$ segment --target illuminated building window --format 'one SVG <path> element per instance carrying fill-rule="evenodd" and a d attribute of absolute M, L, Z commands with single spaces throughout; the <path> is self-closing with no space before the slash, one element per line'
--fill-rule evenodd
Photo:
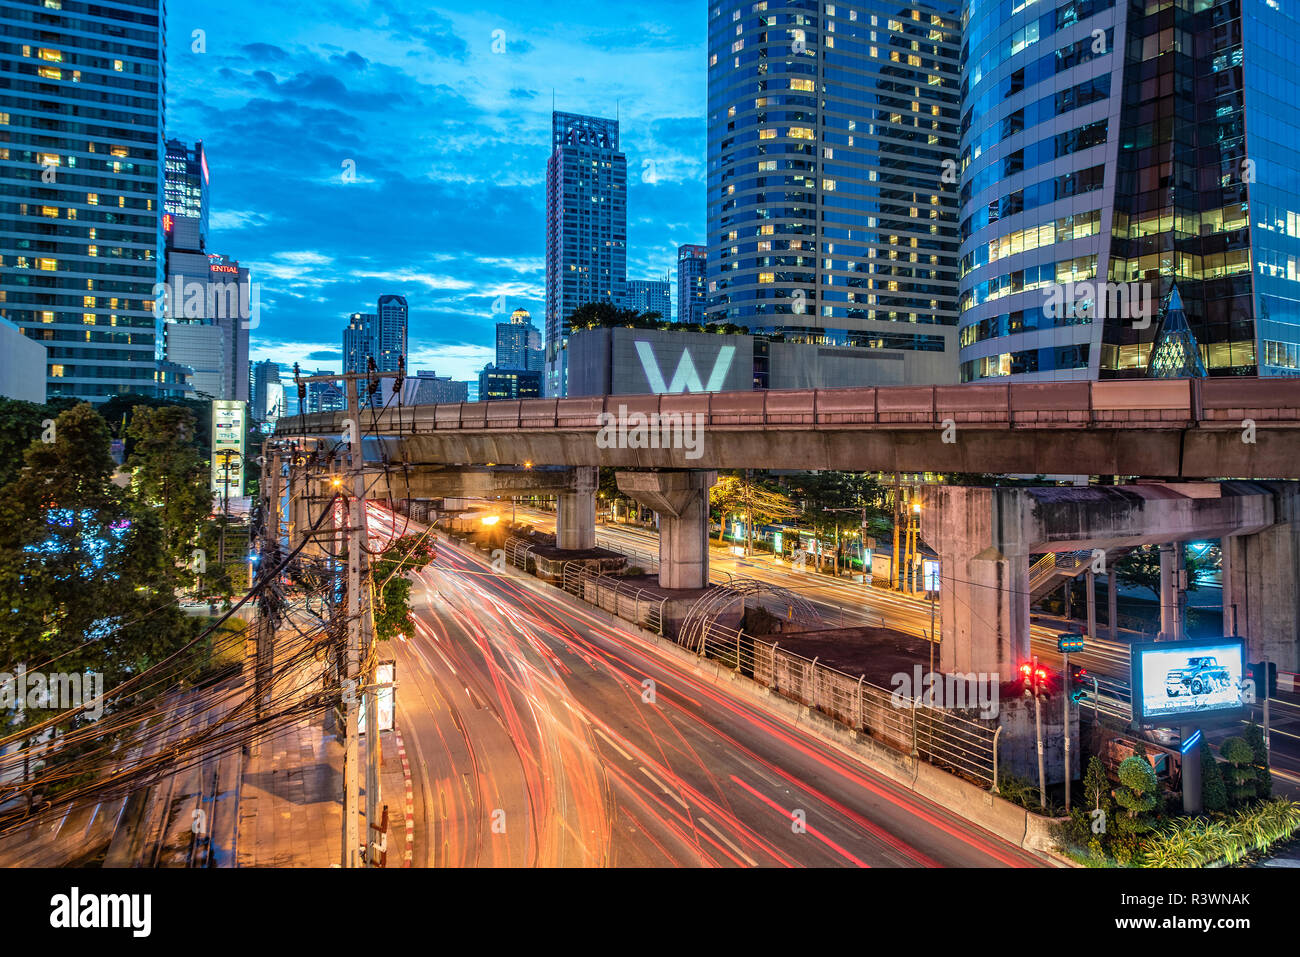
<path fill-rule="evenodd" d="M 37 260 L 38 268 L 45 271 L 57 271 L 58 267 L 57 259 L 47 258 L 41 258 Z"/>
<path fill-rule="evenodd" d="M 64 377 L 64 366 L 60 364 L 56 364 L 50 366 L 50 377 Z"/>

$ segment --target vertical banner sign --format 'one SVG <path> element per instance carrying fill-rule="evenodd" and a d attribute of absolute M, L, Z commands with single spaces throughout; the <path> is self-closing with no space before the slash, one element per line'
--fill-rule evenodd
<path fill-rule="evenodd" d="M 230 499 L 241 498 L 244 494 L 243 471 L 245 448 L 246 418 L 246 403 L 238 400 L 214 400 L 212 420 L 212 489 L 218 497 L 218 506 L 223 498 Z"/>
<path fill-rule="evenodd" d="M 373 695 L 376 703 L 378 728 L 379 732 L 392 731 L 394 727 L 394 697 L 395 661 L 379 661 L 376 665 L 375 679 L 376 685 Z M 372 694 L 363 694 L 359 708 L 359 734 L 364 735 L 366 731 L 366 705 Z"/>

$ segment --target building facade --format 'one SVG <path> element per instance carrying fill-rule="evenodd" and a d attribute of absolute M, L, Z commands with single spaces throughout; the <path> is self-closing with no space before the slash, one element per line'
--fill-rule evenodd
<path fill-rule="evenodd" d="M 623 302 L 626 296 L 627 194 L 626 156 L 619 149 L 619 125 L 618 120 L 556 112 L 552 124 L 552 151 L 547 164 L 546 249 L 545 394 L 565 395 L 565 353 L 569 317 L 577 306 L 597 301 Z"/>
<path fill-rule="evenodd" d="M 1168 374 L 1158 357 L 1164 340 L 1177 339 L 1199 353 L 1185 366 L 1211 376 L 1300 374 L 1300 185 L 1294 159 L 1300 143 L 1300 91 L 1292 67 L 1300 44 L 1300 9 L 1268 0 L 1227 0 L 1146 5 L 1100 0 L 1070 0 L 1026 5 L 1018 0 L 968 0 L 963 10 L 969 24 L 963 47 L 960 328 L 962 382 L 1009 376 L 1030 380 L 1121 378 Z"/>
<path fill-rule="evenodd" d="M 643 313 L 648 312 L 658 313 L 666 321 L 672 321 L 672 311 L 671 281 L 666 278 L 662 280 L 628 280 L 626 297 L 623 304 L 625 308 L 633 308 Z"/>
<path fill-rule="evenodd" d="M 499 369 L 490 363 L 480 373 L 476 400 L 484 401 L 503 399 L 541 398 L 543 373 L 516 369 Z"/>
<path fill-rule="evenodd" d="M 404 405 L 419 405 L 449 403 L 457 403 L 469 401 L 469 383 L 464 381 L 455 381 L 448 377 L 439 376 L 432 370 L 421 370 L 404 382 L 402 400 Z"/>
<path fill-rule="evenodd" d="M 832 350 L 818 344 L 765 336 L 686 331 L 682 329 L 642 330 L 618 327 L 574 331 L 570 339 L 570 396 L 620 395 L 767 389 L 771 390 L 897 385 L 921 382 L 956 384 L 956 369 L 949 360 L 950 352 L 928 352 L 906 349 L 840 347 Z M 956 329 L 944 326 L 944 333 L 955 342 Z"/>
<path fill-rule="evenodd" d="M 349 316 L 348 323 L 342 334 L 343 373 L 363 373 L 367 371 L 367 359 L 375 353 L 375 327 L 377 318 L 375 314 L 354 313 Z"/>
<path fill-rule="evenodd" d="M 677 264 L 677 305 L 675 318 L 677 322 L 701 324 L 706 321 L 705 311 L 706 299 L 706 275 L 707 246 L 698 244 L 685 244 L 678 247 Z"/>
<path fill-rule="evenodd" d="M 832 348 L 942 351 L 955 340 L 943 330 L 956 325 L 958 239 L 955 164 L 958 142 L 960 33 L 956 5 L 908 6 L 874 1 L 822 4 L 812 0 L 758 4 L 732 0 L 711 4 L 709 18 L 706 311 L 709 321 L 734 323 L 760 333 Z M 955 351 L 943 360 L 956 367 Z"/>
<path fill-rule="evenodd" d="M 496 324 L 495 353 L 496 368 L 541 371 L 544 367 L 544 351 L 539 330 L 532 323 L 530 314 L 525 309 L 515 309 L 509 322 Z"/>
<path fill-rule="evenodd" d="M 46 348 L 49 396 L 100 402 L 112 395 L 133 392 L 156 395 L 170 390 L 175 373 L 163 368 L 161 325 L 153 310 L 154 290 L 163 280 L 162 246 L 165 67 L 165 7 L 161 0 L 104 0 L 94 5 L 0 4 L 0 71 L 4 96 L 0 109 L 5 148 L 0 151 L 0 316 L 9 320 Z"/>
<path fill-rule="evenodd" d="M 253 421 L 259 423 L 273 424 L 280 416 L 286 414 L 285 393 L 280 377 L 279 364 L 268 359 L 255 364 L 253 368 L 251 389 L 252 395 L 250 414 Z"/>
<path fill-rule="evenodd" d="M 407 352 L 409 308 L 405 297 L 394 295 L 384 295 L 379 297 L 374 328 L 374 355 L 379 371 L 397 371 L 404 366 Z"/>
<path fill-rule="evenodd" d="M 183 140 L 167 139 L 165 148 L 164 203 L 165 217 L 164 230 L 169 250 L 178 238 L 180 248 L 201 251 L 206 250 L 209 216 L 208 190 L 210 178 L 206 156 L 201 139 L 192 147 Z"/>

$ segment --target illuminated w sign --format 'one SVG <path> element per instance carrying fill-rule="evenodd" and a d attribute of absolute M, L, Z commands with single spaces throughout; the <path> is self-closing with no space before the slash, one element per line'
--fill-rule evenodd
<path fill-rule="evenodd" d="M 715 392 L 721 390 L 736 350 L 735 345 L 725 345 L 720 348 L 707 384 L 702 383 L 689 350 L 684 348 L 670 384 L 666 384 L 662 373 L 649 342 L 642 340 L 634 343 L 652 392 L 656 394 L 686 392 Z"/>

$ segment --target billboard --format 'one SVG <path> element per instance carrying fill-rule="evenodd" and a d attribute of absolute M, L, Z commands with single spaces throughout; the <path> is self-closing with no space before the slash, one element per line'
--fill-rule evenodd
<path fill-rule="evenodd" d="M 244 495 L 243 471 L 245 450 L 246 420 L 246 403 L 238 400 L 214 400 L 212 419 L 212 491 L 216 494 L 219 505 L 226 500 L 240 498 Z"/>
<path fill-rule="evenodd" d="M 1223 638 L 1192 641 L 1140 643 L 1131 645 L 1131 684 L 1133 719 L 1139 724 L 1199 725 L 1242 716 L 1253 696 L 1243 684 L 1245 672 L 1244 640 Z"/>

